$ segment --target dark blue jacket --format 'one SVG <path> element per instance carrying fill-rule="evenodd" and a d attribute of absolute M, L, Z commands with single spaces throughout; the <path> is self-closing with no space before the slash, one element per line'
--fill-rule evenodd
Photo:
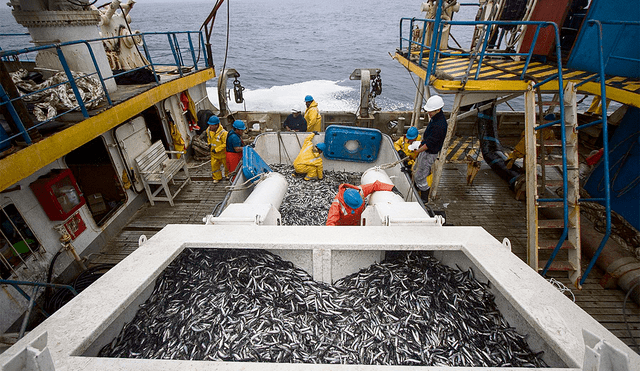
<path fill-rule="evenodd" d="M 427 144 L 427 153 L 436 154 L 441 150 L 447 131 L 447 122 L 443 112 L 441 111 L 434 115 L 431 119 L 425 131 L 423 138 L 420 145 Z"/>
<path fill-rule="evenodd" d="M 234 130 L 230 130 L 227 136 L 226 147 L 226 152 L 232 152 L 232 153 L 236 152 L 234 148 L 235 147 L 242 147 L 244 144 L 242 140 Z"/>
<path fill-rule="evenodd" d="M 283 124 L 284 128 L 288 127 L 293 131 L 302 132 L 306 132 L 307 130 L 307 125 L 306 121 L 302 115 L 303 114 L 298 114 L 298 118 L 293 116 L 295 115 L 291 114 L 289 115 L 288 115 Z"/>

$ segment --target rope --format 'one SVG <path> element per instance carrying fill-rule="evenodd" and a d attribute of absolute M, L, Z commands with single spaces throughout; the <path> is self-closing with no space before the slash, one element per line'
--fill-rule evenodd
<path fill-rule="evenodd" d="M 251 186 L 247 186 L 248 183 L 252 182 L 255 178 L 260 178 L 256 184 L 260 182 L 265 178 L 267 173 L 261 173 L 249 179 L 248 180 L 241 184 L 237 186 L 233 186 L 233 185 L 229 186 L 225 186 L 225 188 L 229 189 L 229 191 L 234 191 L 243 190 L 251 188 Z"/>
<path fill-rule="evenodd" d="M 392 163 L 381 165 L 378 168 L 385 170 L 393 167 L 409 159 L 409 155 L 405 157 Z"/>
<path fill-rule="evenodd" d="M 571 298 L 574 303 L 575 301 L 575 296 L 572 291 L 571 289 L 570 289 L 561 282 L 553 278 L 548 278 L 548 282 L 558 289 L 562 294 L 567 295 L 567 291 L 569 293 Z"/>

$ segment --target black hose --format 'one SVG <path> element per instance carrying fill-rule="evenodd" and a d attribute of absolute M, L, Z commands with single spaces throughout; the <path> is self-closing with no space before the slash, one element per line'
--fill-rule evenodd
<path fill-rule="evenodd" d="M 90 268 L 80 273 L 73 282 L 72 287 L 79 293 L 88 287 L 105 273 L 100 271 L 108 270 L 114 266 L 114 264 L 101 264 Z M 52 314 L 63 306 L 75 297 L 71 291 L 65 288 L 60 288 L 55 290 L 51 298 L 45 301 L 45 310 L 50 314 Z"/>
<path fill-rule="evenodd" d="M 514 164 L 511 168 L 507 168 L 505 160 L 508 159 L 498 138 L 498 132 L 496 120 L 494 118 L 494 105 L 490 108 L 478 113 L 477 125 L 481 149 L 484 160 L 492 169 L 496 173 L 502 178 L 507 181 L 511 190 L 514 190 L 516 181 L 522 174 L 522 168 Z M 477 104 L 477 106 L 481 106 L 491 102 L 486 101 Z"/>
<path fill-rule="evenodd" d="M 52 276 L 53 272 L 53 268 L 56 260 L 58 258 L 62 251 L 62 249 L 60 249 L 54 256 L 49 266 L 46 283 L 51 283 Z M 45 302 L 50 300 L 52 288 L 48 286 L 45 290 Z"/>

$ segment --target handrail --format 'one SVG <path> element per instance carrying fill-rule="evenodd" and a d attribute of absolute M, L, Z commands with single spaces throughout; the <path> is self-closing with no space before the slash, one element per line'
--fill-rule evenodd
<path fill-rule="evenodd" d="M 451 21 L 439 19 L 441 6 L 439 6 L 435 19 L 422 19 L 403 17 L 400 21 L 400 45 L 399 50 L 403 51 L 403 41 L 408 42 L 409 46 L 407 50 L 409 57 L 413 45 L 420 45 L 420 52 L 418 58 L 418 64 L 422 65 L 424 50 L 429 50 L 429 61 L 427 65 L 427 73 L 425 79 L 425 84 L 429 84 L 431 76 L 433 75 L 437 61 L 440 56 L 471 56 L 477 54 L 470 52 L 466 53 L 441 51 L 439 49 L 439 45 L 444 25 L 482 26 L 486 26 L 487 30 L 485 34 L 482 49 L 478 55 L 480 59 L 475 74 L 475 79 L 478 78 L 484 57 L 488 55 L 497 56 L 526 57 L 525 65 L 520 78 L 524 79 L 531 60 L 532 59 L 539 32 L 542 28 L 553 27 L 555 40 L 559 40 L 559 31 L 558 27 L 554 22 L 536 21 Z M 499 53 L 487 48 L 490 31 L 493 26 L 510 26 L 522 25 L 531 26 L 536 26 L 536 30 L 529 51 L 525 53 L 500 51 Z M 423 37 L 423 42 L 416 41 L 411 37 L 415 22 L 420 22 L 424 24 L 422 31 Z M 431 44 L 427 46 L 424 41 L 428 24 L 433 24 L 433 33 Z M 410 24 L 410 37 L 408 38 L 402 36 L 403 29 L 402 25 L 408 21 Z M 556 55 L 556 60 L 561 61 L 560 56 Z M 559 71 L 561 71 L 561 63 L 559 63 Z M 438 0 L 440 5 L 443 0 Z"/>
<path fill-rule="evenodd" d="M 598 33 L 598 39 L 599 73 L 601 92 L 601 101 L 603 105 L 602 116 L 601 120 L 603 129 L 603 168 L 605 197 L 604 198 L 606 213 L 606 231 L 600 244 L 589 263 L 582 276 L 579 282 L 582 286 L 603 249 L 611 233 L 611 211 L 610 188 L 609 159 L 607 118 L 606 105 L 606 88 L 605 69 L 606 65 L 604 61 L 603 40 L 602 22 L 598 20 L 588 20 L 587 24 L 590 27 L 596 25 Z"/>
<path fill-rule="evenodd" d="M 154 77 L 156 85 L 160 83 L 156 66 L 174 66 L 181 77 L 189 69 L 197 70 L 207 66 L 206 55 L 203 59 L 203 64 L 196 55 L 191 36 L 196 33 L 202 41 L 202 31 L 173 31 L 169 32 L 148 32 L 131 35 L 122 35 L 95 39 L 68 41 L 60 43 L 29 47 L 20 49 L 4 50 L 0 49 L 0 61 L 5 61 L 12 57 L 19 58 L 28 54 L 45 50 L 55 49 L 61 65 L 67 77 L 66 81 L 17 97 L 10 98 L 5 90 L 0 87 L 0 106 L 6 106 L 19 132 L 13 132 L 8 138 L 0 140 L 0 145 L 21 136 L 28 145 L 32 142 L 28 131 L 36 129 L 72 111 L 79 110 L 85 118 L 90 117 L 86 104 L 93 102 L 82 99 L 78 88 L 77 81 L 86 78 L 95 78 L 101 85 L 103 95 L 109 107 L 114 105 L 106 86 L 105 81 L 142 69 L 150 69 Z M 74 94 L 77 103 L 74 107 L 51 118 L 38 123 L 32 127 L 26 128 L 13 106 L 16 102 L 59 86 L 68 83 Z M 141 39 L 145 58 L 148 63 L 143 66 L 115 74 L 105 78 L 102 74 L 95 56 L 93 43 L 102 46 L 102 42 L 110 40 L 117 40 L 123 38 L 137 38 Z M 72 72 L 65 58 L 63 48 L 69 46 L 82 46 L 87 48 L 95 72 L 85 73 Z M 166 35 L 174 62 L 169 63 L 160 56 L 159 60 L 164 64 L 153 61 L 147 40 L 158 35 Z M 178 35 L 188 38 L 188 47 L 180 47 Z M 191 57 L 191 62 L 187 66 L 182 54 L 186 51 Z M 23 36 L 26 34 L 1 34 L 7 36 Z M 161 50 L 156 47 L 155 50 Z"/>

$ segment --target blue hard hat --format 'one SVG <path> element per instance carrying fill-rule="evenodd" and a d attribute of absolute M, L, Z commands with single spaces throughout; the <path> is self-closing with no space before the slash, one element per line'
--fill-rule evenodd
<path fill-rule="evenodd" d="M 358 191 L 352 188 L 349 188 L 344 191 L 343 197 L 345 202 L 350 208 L 355 209 L 359 208 L 362 205 L 363 201 Z"/>
<path fill-rule="evenodd" d="M 241 120 L 237 120 L 232 124 L 233 128 L 241 130 L 246 130 L 246 126 L 244 122 Z"/>
<path fill-rule="evenodd" d="M 418 134 L 418 130 L 416 127 L 412 126 L 407 131 L 406 135 L 407 139 L 413 140 L 417 138 Z"/>
<path fill-rule="evenodd" d="M 305 95 L 305 102 L 312 102 L 314 100 L 312 96 L 311 95 L 307 95 L 306 97 Z"/>
<path fill-rule="evenodd" d="M 326 144 L 322 142 L 321 142 L 316 145 L 316 147 L 317 149 L 323 152 L 327 151 L 326 150 Z"/>
<path fill-rule="evenodd" d="M 208 120 L 208 125 L 216 125 L 220 123 L 220 119 L 217 116 L 213 115 L 215 116 L 211 116 Z"/>

